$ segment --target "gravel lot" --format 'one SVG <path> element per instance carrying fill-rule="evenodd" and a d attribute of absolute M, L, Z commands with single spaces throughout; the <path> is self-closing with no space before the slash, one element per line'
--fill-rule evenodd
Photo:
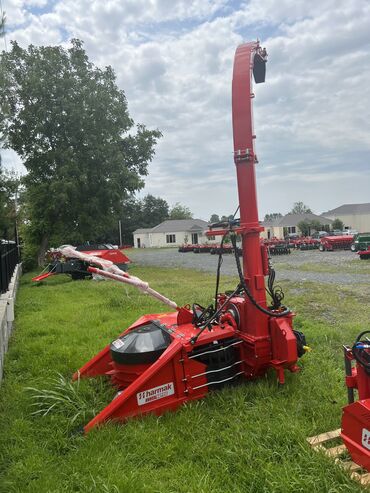
<path fill-rule="evenodd" d="M 310 251 L 294 251 L 289 255 L 276 256 L 271 259 L 274 266 L 279 280 L 304 281 L 315 281 L 334 284 L 346 284 L 369 283 L 370 279 L 370 262 L 362 261 L 353 253 L 349 251 L 320 252 L 316 250 Z M 218 256 L 209 254 L 180 253 L 175 249 L 164 248 L 166 249 L 132 249 L 128 255 L 133 262 L 140 265 L 189 268 L 207 272 L 215 273 L 217 268 Z M 222 273 L 226 275 L 237 275 L 234 257 L 230 255 L 223 255 Z M 363 273 L 342 272 L 351 269 L 365 271 Z M 317 272 L 317 270 L 327 270 L 332 271 L 336 270 L 339 272 Z"/>

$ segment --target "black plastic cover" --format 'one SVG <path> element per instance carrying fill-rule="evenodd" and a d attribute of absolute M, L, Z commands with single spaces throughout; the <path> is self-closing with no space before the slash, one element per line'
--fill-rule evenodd
<path fill-rule="evenodd" d="M 256 53 L 254 57 L 253 69 L 253 73 L 254 79 L 256 84 L 265 82 L 266 68 L 266 60 L 258 53 Z"/>
<path fill-rule="evenodd" d="M 111 343 L 110 350 L 112 359 L 117 363 L 131 365 L 152 363 L 157 360 L 160 355 L 164 352 L 171 343 L 171 336 L 161 326 L 153 322 L 133 330 Z"/>

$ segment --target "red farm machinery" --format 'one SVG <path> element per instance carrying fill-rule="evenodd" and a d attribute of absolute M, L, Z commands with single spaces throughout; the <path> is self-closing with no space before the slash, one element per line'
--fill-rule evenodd
<path fill-rule="evenodd" d="M 260 240 L 261 227 L 258 220 L 255 169 L 257 159 L 254 148 L 255 137 L 252 124 L 252 75 L 257 83 L 264 83 L 267 55 L 257 41 L 239 45 L 235 55 L 232 88 L 232 111 L 234 146 L 234 160 L 237 175 L 240 215 L 240 219 L 211 227 L 208 235 L 221 237 L 221 247 L 226 237 L 230 239 L 240 280 L 232 292 L 219 292 L 221 260 L 218 266 L 214 304 L 204 307 L 196 303 L 180 307 L 174 302 L 155 292 L 145 283 L 117 269 L 89 267 L 88 271 L 123 282 L 133 284 L 171 306 L 171 312 L 144 315 L 120 334 L 74 374 L 74 380 L 90 377 L 107 376 L 117 389 L 117 396 L 84 427 L 85 432 L 110 420 L 124 421 L 132 417 L 153 413 L 160 415 L 187 402 L 205 397 L 212 390 L 243 380 L 253 380 L 263 376 L 271 369 L 275 370 L 279 384 L 285 382 L 285 372 L 298 372 L 297 360 L 307 349 L 304 334 L 293 329 L 293 312 L 282 304 L 283 293 L 274 284 L 275 273 L 270 263 L 266 246 Z M 237 238 L 241 238 L 243 256 L 240 260 L 237 250 Z M 267 292 L 271 301 L 267 302 Z"/>
<path fill-rule="evenodd" d="M 370 338 L 370 331 L 365 331 L 359 334 L 352 347 L 344 346 L 344 356 L 346 376 L 346 383 L 348 394 L 348 405 L 343 408 L 341 432 L 341 437 L 352 458 L 355 463 L 370 471 Z M 355 390 L 356 390 L 359 398 L 355 401 Z"/>
<path fill-rule="evenodd" d="M 341 235 L 339 236 L 326 236 L 320 239 L 319 251 L 323 251 L 346 250 L 350 250 L 353 242 L 353 235 Z"/>
<path fill-rule="evenodd" d="M 127 271 L 130 261 L 128 257 L 124 254 L 119 249 L 107 244 L 87 244 L 74 247 L 70 247 L 77 253 L 74 255 L 64 256 L 62 252 L 63 247 L 49 250 L 46 255 L 48 263 L 44 271 L 31 280 L 37 282 L 58 274 L 65 274 L 70 275 L 73 280 L 78 280 L 92 277 L 92 273 L 88 271 L 89 262 L 78 257 L 80 252 L 112 262 L 123 271 Z"/>

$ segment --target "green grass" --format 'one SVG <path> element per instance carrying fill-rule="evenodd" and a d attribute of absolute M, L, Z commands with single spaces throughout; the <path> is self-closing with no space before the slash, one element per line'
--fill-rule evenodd
<path fill-rule="evenodd" d="M 278 388 L 273 371 L 263 379 L 212 393 L 204 400 L 192 403 L 159 418 L 151 416 L 122 425 L 109 424 L 82 437 L 75 431 L 110 401 L 114 393 L 111 387 L 101 379 L 84 380 L 70 388 L 71 374 L 142 314 L 165 311 L 162 305 L 135 290 L 113 282 L 72 281 L 63 276 L 52 278 L 38 286 L 31 283 L 31 274 L 23 276 L 16 307 L 16 323 L 6 360 L 5 375 L 0 392 L 0 493 L 42 493 L 51 492 L 156 493 L 295 492 L 355 492 L 363 489 L 331 460 L 311 450 L 305 437 L 339 427 L 342 407 L 346 398 L 342 365 L 342 344 L 351 342 L 361 329 L 368 327 L 370 285 L 363 285 L 358 293 L 350 287 L 284 282 L 287 304 L 297 312 L 295 327 L 304 331 L 313 350 L 300 361 L 302 372 L 288 376 L 285 388 Z M 196 301 L 204 305 L 211 299 L 214 287 L 214 276 L 188 270 L 133 267 L 131 271 L 180 304 Z M 58 392 L 58 404 L 47 413 L 33 414 L 38 409 L 49 409 L 51 392 Z M 235 279 L 225 278 L 223 288 L 230 289 L 235 285 Z M 31 405 L 41 400 L 44 407 Z"/>

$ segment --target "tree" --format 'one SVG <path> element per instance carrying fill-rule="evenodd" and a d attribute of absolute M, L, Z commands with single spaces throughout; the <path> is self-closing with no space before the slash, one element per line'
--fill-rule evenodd
<path fill-rule="evenodd" d="M 301 232 L 303 236 L 309 236 L 310 234 L 310 221 L 306 220 L 305 220 L 298 222 L 297 226 Z"/>
<path fill-rule="evenodd" d="M 1 161 L 1 155 L 0 157 L 0 239 L 4 238 L 14 240 L 15 238 L 15 231 L 17 212 L 17 202 L 16 197 L 18 193 L 20 185 L 20 181 L 15 172 L 13 171 L 7 171 L 2 168 Z"/>
<path fill-rule="evenodd" d="M 297 225 L 303 236 L 310 236 L 312 232 L 316 231 L 320 231 L 324 229 L 324 225 L 318 220 L 312 219 L 314 220 L 309 220 L 305 219 L 305 220 L 299 222 Z"/>
<path fill-rule="evenodd" d="M 36 47 L 31 44 L 26 51 L 13 41 L 11 51 L 2 55 L 0 66 L 3 75 L 0 81 L 0 103 L 4 110 L 0 119 L 0 131 L 6 136 L 8 145 L 20 155 L 28 172 L 25 178 L 27 206 L 29 213 L 26 239 L 34 245 L 39 245 L 39 258 L 43 259 L 44 250 L 51 244 L 85 241 L 102 234 L 117 222 L 125 199 L 143 187 L 148 164 L 153 159 L 155 143 L 161 135 L 159 131 L 149 131 L 140 123 L 133 132 L 134 123 L 128 112 L 125 93 L 117 87 L 113 68 L 98 69 L 89 61 L 80 40 L 72 40 L 72 47 L 67 50 L 59 46 Z"/>
<path fill-rule="evenodd" d="M 169 218 L 169 206 L 165 199 L 148 194 L 144 198 L 141 203 L 140 211 L 141 217 L 138 222 L 139 227 L 145 227 L 149 228 L 157 225 Z"/>
<path fill-rule="evenodd" d="M 311 209 L 302 202 L 295 202 L 292 209 L 290 213 L 293 214 L 299 214 L 312 213 Z"/>
<path fill-rule="evenodd" d="M 216 214 L 212 214 L 210 218 L 209 223 L 216 223 L 220 221 L 220 219 L 218 215 Z"/>
<path fill-rule="evenodd" d="M 232 214 L 228 216 L 224 215 L 222 215 L 220 221 L 223 222 L 228 222 L 229 220 L 233 220 L 234 218 L 234 217 Z"/>
<path fill-rule="evenodd" d="M 343 231 L 344 227 L 344 223 L 338 218 L 337 218 L 333 220 L 332 225 L 332 229 L 335 230 L 339 230 Z"/>
<path fill-rule="evenodd" d="M 282 218 L 283 217 L 281 213 L 279 212 L 277 213 L 275 213 L 265 214 L 264 221 L 270 221 L 272 222 Z"/>
<path fill-rule="evenodd" d="M 172 208 L 169 213 L 169 219 L 192 219 L 193 215 L 188 207 L 181 205 L 178 201 Z"/>
<path fill-rule="evenodd" d="M 120 215 L 122 238 L 123 244 L 133 244 L 133 239 L 132 233 L 139 228 L 150 228 L 155 226 L 168 219 L 169 213 L 169 206 L 165 199 L 148 194 L 140 201 L 133 195 L 127 198 L 122 205 Z M 112 229 L 106 231 L 105 234 L 98 238 L 99 241 L 111 243 L 119 243 L 118 221 Z"/>

